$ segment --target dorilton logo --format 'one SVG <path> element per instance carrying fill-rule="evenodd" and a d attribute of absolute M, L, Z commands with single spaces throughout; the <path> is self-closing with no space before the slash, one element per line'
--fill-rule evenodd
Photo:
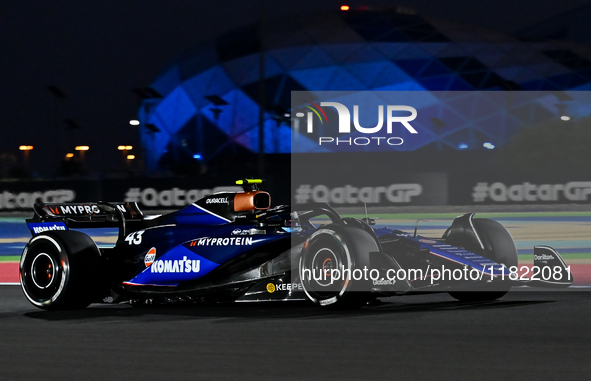
<path fill-rule="evenodd" d="M 534 255 L 534 260 L 543 261 L 553 260 L 556 258 L 552 255 L 543 254 L 541 255 Z"/>
<path fill-rule="evenodd" d="M 346 105 L 336 102 L 320 102 L 320 105 L 312 102 L 308 102 L 311 106 L 304 106 L 311 111 L 303 112 L 299 112 L 294 115 L 298 118 L 302 118 L 307 116 L 306 121 L 307 126 L 306 133 L 314 133 L 314 120 L 318 119 L 321 124 L 328 123 L 328 119 L 324 110 L 322 107 L 334 107 L 338 114 L 338 132 L 341 134 L 347 134 L 351 133 L 351 124 L 352 124 L 357 131 L 364 134 L 374 135 L 382 131 L 384 124 L 384 119 L 386 120 L 386 134 L 393 134 L 393 125 L 398 122 L 403 126 L 412 134 L 418 133 L 414 127 L 409 123 L 417 117 L 417 110 L 411 106 L 401 105 L 378 105 L 378 121 L 376 125 L 372 127 L 362 127 L 359 121 L 359 105 L 353 105 L 353 121 L 351 122 L 351 113 Z M 399 137 L 383 136 L 359 136 L 352 138 L 343 138 L 328 136 L 320 136 L 318 141 L 320 145 L 334 144 L 339 145 L 353 145 L 364 146 L 372 144 L 383 145 L 400 145 L 404 143 L 403 139 Z M 386 117 L 384 118 L 384 106 L 386 110 Z"/>

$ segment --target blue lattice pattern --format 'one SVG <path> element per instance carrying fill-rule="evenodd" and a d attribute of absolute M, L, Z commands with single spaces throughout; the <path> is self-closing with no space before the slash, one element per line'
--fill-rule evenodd
<path fill-rule="evenodd" d="M 148 153 L 148 169 L 156 169 L 165 162 L 177 162 L 197 157 L 206 161 L 228 152 L 259 152 L 258 102 L 260 97 L 259 79 L 260 47 L 265 46 L 265 153 L 290 152 L 290 125 L 282 110 L 289 112 L 291 91 L 371 90 L 382 91 L 557 90 L 591 90 L 591 48 L 568 43 L 522 41 L 503 34 L 467 27 L 438 20 L 388 11 L 351 11 L 336 13 L 297 16 L 265 23 L 265 41 L 261 43 L 256 25 L 232 31 L 180 57 L 152 83 L 152 88 L 162 94 L 162 98 L 145 100 L 139 112 L 141 124 L 155 126 L 157 130 L 143 129 L 143 143 Z M 447 129 L 427 126 L 421 142 L 404 148 L 415 150 L 432 143 L 438 148 L 469 149 L 483 146 L 481 141 L 492 141 L 497 147 L 506 144 L 525 123 L 511 122 L 511 116 L 491 114 L 489 123 L 478 124 L 466 123 L 450 105 L 445 112 Z M 213 94 L 228 104 L 220 105 L 210 99 Z"/>

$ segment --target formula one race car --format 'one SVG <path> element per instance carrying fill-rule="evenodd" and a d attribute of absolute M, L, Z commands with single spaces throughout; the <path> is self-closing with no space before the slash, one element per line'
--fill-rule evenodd
<path fill-rule="evenodd" d="M 455 219 L 442 238 L 428 238 L 384 227 L 376 229 L 372 219 L 342 218 L 328 204 L 310 204 L 295 210 L 285 205 L 271 207 L 270 194 L 257 189 L 262 180 L 238 180 L 244 192 L 213 194 L 170 214 L 149 217 L 144 215 L 135 203 L 36 204 L 34 217 L 26 221 L 33 237 L 25 247 L 20 262 L 20 278 L 23 291 L 31 304 L 44 309 L 84 308 L 95 302 L 128 302 L 134 305 L 158 303 L 289 300 L 309 300 L 322 306 L 359 307 L 378 297 L 429 292 L 447 292 L 461 301 L 493 300 L 503 296 L 514 284 L 567 288 L 573 282 L 569 269 L 555 249 L 544 246 L 535 246 L 534 269 L 538 268 L 538 276 L 525 278 L 516 272 L 517 254 L 513 239 L 505 228 L 493 220 L 473 218 L 475 214 L 466 214 Z M 89 236 L 73 229 L 118 227 L 118 238 L 114 247 L 99 248 Z"/>

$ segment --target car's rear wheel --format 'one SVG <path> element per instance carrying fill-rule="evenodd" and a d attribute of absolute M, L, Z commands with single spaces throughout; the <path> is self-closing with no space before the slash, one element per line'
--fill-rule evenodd
<path fill-rule="evenodd" d="M 306 242 L 300 259 L 299 272 L 304 291 L 311 301 L 321 306 L 331 306 L 343 308 L 357 308 L 367 303 L 371 298 L 367 280 L 363 273 L 364 267 L 369 272 L 369 252 L 374 251 L 380 251 L 374 239 L 366 232 L 358 228 L 333 225 L 323 227 L 314 233 Z"/>
<path fill-rule="evenodd" d="M 496 221 L 488 219 L 473 219 L 474 227 L 485 248 L 483 256 L 496 262 L 504 265 L 510 268 L 518 265 L 518 257 L 516 247 L 513 238 L 506 228 Z M 485 285 L 470 291 L 450 292 L 449 294 L 457 300 L 474 302 L 479 301 L 490 301 L 498 299 L 505 295 L 512 286 L 506 285 L 501 286 L 497 283 L 493 285 Z M 482 252 L 482 248 L 478 247 L 470 234 L 463 237 L 453 237 L 451 238 L 457 246 L 462 246 L 477 253 Z"/>
<path fill-rule="evenodd" d="M 35 306 L 44 309 L 67 309 L 84 308 L 100 296 L 100 252 L 93 240 L 83 233 L 74 231 L 56 231 L 43 233 L 31 239 L 22 253 L 20 264 L 20 274 L 21 286 L 26 297 Z"/>

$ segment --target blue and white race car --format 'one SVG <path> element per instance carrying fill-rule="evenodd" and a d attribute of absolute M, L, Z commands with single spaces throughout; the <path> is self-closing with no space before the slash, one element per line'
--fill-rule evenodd
<path fill-rule="evenodd" d="M 210 195 L 173 213 L 157 216 L 145 216 L 135 203 L 36 204 L 34 217 L 26 221 L 33 236 L 24 249 L 20 263 L 20 276 L 22 288 L 28 300 L 37 307 L 44 309 L 84 308 L 96 302 L 144 304 L 149 303 L 291 300 L 309 300 L 321 306 L 359 307 L 379 297 L 430 292 L 447 292 L 461 301 L 497 300 L 515 284 L 547 287 L 568 287 L 573 281 L 569 269 L 555 249 L 544 246 L 535 246 L 534 263 L 541 277 L 524 279 L 516 273 L 517 253 L 513 239 L 507 230 L 494 220 L 474 218 L 473 212 L 456 218 L 441 238 L 429 238 L 385 227 L 377 228 L 372 219 L 343 218 L 327 204 L 312 204 L 294 209 L 286 205 L 271 207 L 271 195 L 258 189 L 261 180 L 246 179 L 236 182 L 243 186 L 243 192 Z M 100 228 L 118 227 L 118 238 L 114 247 L 99 248 L 92 238 L 76 229 Z"/>

